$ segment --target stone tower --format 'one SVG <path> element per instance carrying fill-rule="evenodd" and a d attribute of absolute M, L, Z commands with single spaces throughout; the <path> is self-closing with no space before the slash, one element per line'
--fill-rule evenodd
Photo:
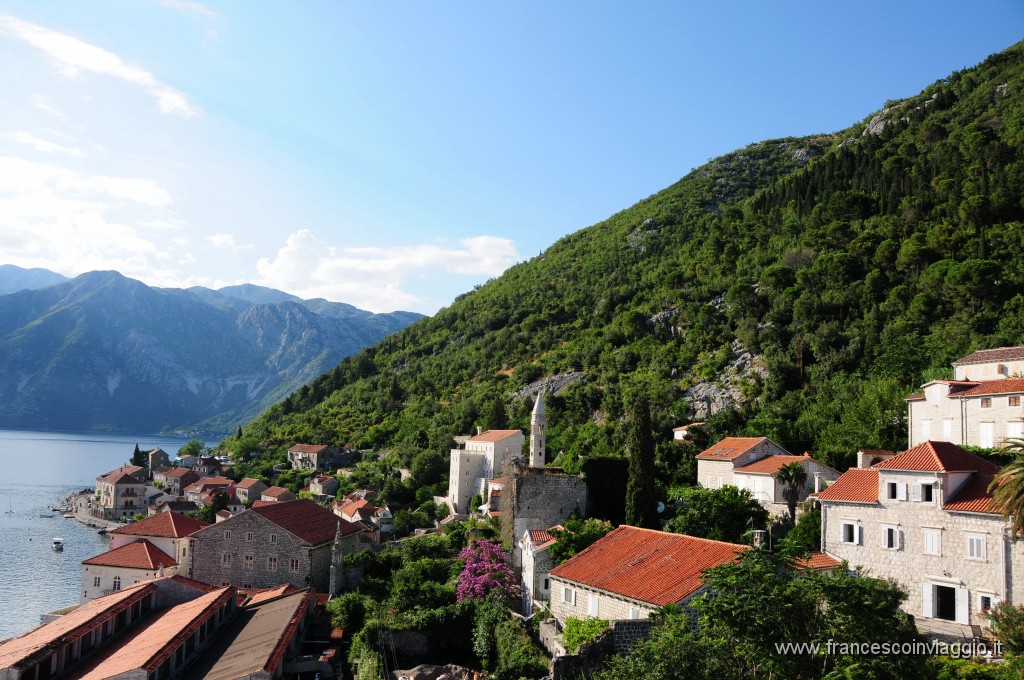
<path fill-rule="evenodd" d="M 343 559 L 342 538 L 342 524 L 340 520 L 337 523 L 336 534 L 332 548 L 331 555 L 331 562 L 329 570 L 329 583 L 328 588 L 331 595 L 336 595 L 340 593 L 342 589 L 342 583 L 344 575 L 342 557 Z"/>
<path fill-rule="evenodd" d="M 546 416 L 544 404 L 544 394 L 542 390 L 538 395 L 531 416 L 530 451 L 529 468 L 543 468 L 546 464 L 545 456 L 546 438 Z"/>

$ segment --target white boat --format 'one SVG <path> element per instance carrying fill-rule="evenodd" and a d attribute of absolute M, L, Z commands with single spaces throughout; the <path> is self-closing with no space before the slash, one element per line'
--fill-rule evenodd
<path fill-rule="evenodd" d="M 52 540 L 52 547 L 54 551 L 63 551 L 64 543 L 64 539 L 60 537 L 54 537 Z"/>

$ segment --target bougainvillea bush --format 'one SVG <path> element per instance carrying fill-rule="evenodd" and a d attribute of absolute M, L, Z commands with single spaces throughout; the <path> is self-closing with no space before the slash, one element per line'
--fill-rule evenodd
<path fill-rule="evenodd" d="M 1019 656 L 1024 655 L 1024 607 L 1001 602 L 985 615 L 991 623 L 991 632 L 1002 644 L 1004 653 L 1011 656 Z"/>
<path fill-rule="evenodd" d="M 498 542 L 478 541 L 471 547 L 463 549 L 459 555 L 459 559 L 464 559 L 465 563 L 458 580 L 457 595 L 458 601 L 469 599 L 484 600 L 491 591 L 501 588 L 506 591 L 509 597 L 519 597 L 520 591 L 516 577 L 508 564 L 508 556 L 503 552 Z"/>

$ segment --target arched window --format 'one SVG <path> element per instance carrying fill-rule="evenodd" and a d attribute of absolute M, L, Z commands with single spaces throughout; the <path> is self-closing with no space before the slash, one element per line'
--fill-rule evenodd
<path fill-rule="evenodd" d="M 112 591 L 119 591 L 121 588 L 121 581 L 120 576 L 115 576 L 113 580 Z"/>

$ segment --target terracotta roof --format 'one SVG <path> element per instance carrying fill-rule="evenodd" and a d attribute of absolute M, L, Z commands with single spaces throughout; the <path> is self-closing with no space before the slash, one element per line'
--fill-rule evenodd
<path fill-rule="evenodd" d="M 950 511 L 973 512 L 995 514 L 1002 514 L 993 507 L 993 495 L 987 490 L 994 478 L 994 473 L 974 473 L 969 480 L 942 506 L 944 510 Z"/>
<path fill-rule="evenodd" d="M 146 539 L 140 539 L 117 548 L 106 552 L 83 561 L 82 564 L 89 565 L 118 567 L 135 569 L 156 570 L 162 567 L 176 566 L 176 561 Z"/>
<path fill-rule="evenodd" d="M 887 460 L 878 463 L 872 466 L 876 469 L 922 471 L 971 471 L 994 472 L 997 468 L 994 464 L 949 442 L 928 440 Z"/>
<path fill-rule="evenodd" d="M 522 435 L 521 430 L 488 430 L 480 434 L 473 436 L 467 439 L 467 442 L 496 442 L 515 435 L 517 434 Z"/>
<path fill-rule="evenodd" d="M 165 474 L 169 471 L 174 469 L 168 466 L 158 466 L 153 468 L 152 472 L 155 474 Z"/>
<path fill-rule="evenodd" d="M 799 570 L 803 570 L 810 569 L 814 570 L 825 569 L 833 569 L 842 565 L 841 561 L 837 560 L 822 552 L 818 551 L 811 553 L 805 557 L 794 561 L 793 568 Z"/>
<path fill-rule="evenodd" d="M 262 483 L 261 480 L 253 478 L 244 478 L 236 484 L 236 488 L 246 489 L 255 485 L 256 484 Z"/>
<path fill-rule="evenodd" d="M 767 437 L 726 437 L 714 445 L 697 455 L 697 459 L 714 460 L 731 460 L 741 455 L 758 444 L 767 440 Z"/>
<path fill-rule="evenodd" d="M 534 551 L 546 548 L 555 542 L 556 538 L 550 534 L 547 530 L 529 530 L 530 540 L 532 547 Z"/>
<path fill-rule="evenodd" d="M 108 483 L 115 484 L 129 484 L 144 485 L 144 482 L 140 481 L 130 473 L 121 471 L 115 471 L 103 477 L 102 480 Z"/>
<path fill-rule="evenodd" d="M 38 627 L 21 636 L 0 643 L 0 668 L 4 669 L 20 665 L 34 655 L 41 652 L 51 645 L 60 644 L 86 632 L 105 616 L 126 608 L 131 604 L 156 591 L 156 586 L 150 581 L 146 581 L 95 599 L 83 604 L 67 614 L 50 623 Z"/>
<path fill-rule="evenodd" d="M 684 535 L 622 525 L 551 571 L 552 576 L 656 606 L 680 602 L 700 589 L 703 584 L 702 574 L 705 569 L 734 561 L 748 546 L 739 545 Z"/>
<path fill-rule="evenodd" d="M 253 508 L 248 512 L 255 512 L 281 528 L 293 534 L 310 545 L 318 545 L 334 540 L 338 524 L 341 524 L 343 536 L 358 532 L 360 528 L 353 523 L 347 521 L 313 501 L 303 499 L 294 501 L 272 503 Z"/>
<path fill-rule="evenodd" d="M 210 525 L 205 522 L 174 511 L 166 511 L 116 529 L 110 533 L 122 535 L 174 538 L 180 538 L 190 535 L 196 531 Z"/>
<path fill-rule="evenodd" d="M 289 489 L 278 486 L 270 486 L 261 492 L 261 496 L 268 496 L 274 498 L 289 495 L 295 495 Z"/>
<path fill-rule="evenodd" d="M 350 515 L 358 511 L 365 509 L 371 513 L 376 512 L 378 508 L 365 499 L 361 500 L 343 502 L 337 505 L 339 512 Z"/>
<path fill-rule="evenodd" d="M 983 395 L 1015 393 L 1024 393 L 1024 378 L 1005 378 L 982 382 L 971 388 L 957 394 L 958 397 L 969 397 Z"/>
<path fill-rule="evenodd" d="M 818 500 L 831 501 L 839 501 L 863 503 L 878 503 L 879 474 L 876 469 L 850 468 L 833 483 L 824 490 L 817 494 Z"/>
<path fill-rule="evenodd" d="M 278 501 L 256 500 L 252 504 L 251 508 L 257 508 L 266 506 L 271 505 L 278 505 Z"/>
<path fill-rule="evenodd" d="M 203 477 L 186 488 L 189 491 L 196 492 L 201 491 L 208 487 L 217 488 L 223 488 L 234 484 L 233 480 L 222 476 L 215 476 L 211 477 Z"/>
<path fill-rule="evenodd" d="M 329 448 L 327 445 L 296 444 L 288 449 L 288 452 L 317 453 Z"/>
<path fill-rule="evenodd" d="M 169 577 L 170 579 L 204 593 L 212 592 L 219 589 L 221 587 L 208 584 L 178 575 Z"/>
<path fill-rule="evenodd" d="M 1003 361 L 1024 360 L 1024 346 L 1017 346 L 1013 347 L 1003 347 L 977 351 L 971 354 L 954 361 L 952 365 L 956 366 Z"/>
<path fill-rule="evenodd" d="M 922 392 L 918 393 L 914 393 L 906 397 L 904 401 L 914 401 L 921 400 L 925 399 L 925 394 Z"/>
<path fill-rule="evenodd" d="M 810 456 L 806 455 L 772 455 L 758 460 L 746 465 L 734 468 L 734 473 L 746 473 L 769 474 L 773 475 L 779 472 L 783 466 L 793 463 L 799 463 L 811 459 Z"/>
<path fill-rule="evenodd" d="M 233 588 L 225 587 L 205 594 L 157 613 L 138 628 L 130 631 L 115 643 L 105 648 L 81 670 L 70 676 L 78 680 L 101 680 L 117 676 L 138 669 L 153 671 L 173 652 L 177 641 L 183 641 L 197 629 L 233 594 Z"/>
<path fill-rule="evenodd" d="M 179 478 L 195 472 L 190 469 L 192 468 L 182 467 L 176 467 L 178 468 L 173 468 L 166 473 L 165 474 L 166 477 Z"/>

